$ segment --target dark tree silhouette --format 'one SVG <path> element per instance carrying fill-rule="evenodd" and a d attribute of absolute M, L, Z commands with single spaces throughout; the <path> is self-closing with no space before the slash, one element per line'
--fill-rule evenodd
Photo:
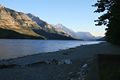
<path fill-rule="evenodd" d="M 115 44 L 119 44 L 120 46 L 120 0 L 97 0 L 97 3 L 96 3 L 92 6 L 97 7 L 97 11 L 96 9 L 95 12 L 99 13 L 103 12 L 104 14 L 97 18 L 99 19 L 94 21 L 97 22 L 96 26 L 106 25 L 107 26 L 106 31 L 106 39 L 107 41 Z"/>

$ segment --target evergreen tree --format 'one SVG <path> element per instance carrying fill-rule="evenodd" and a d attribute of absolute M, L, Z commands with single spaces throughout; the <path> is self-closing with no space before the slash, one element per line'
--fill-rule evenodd
<path fill-rule="evenodd" d="M 106 39 L 107 41 L 115 44 L 119 44 L 120 46 L 120 0 L 97 0 L 97 3 L 92 6 L 97 7 L 97 10 L 94 11 L 99 13 L 103 12 L 104 14 L 97 18 L 99 19 L 94 21 L 99 23 L 95 24 L 98 26 L 105 25 L 107 26 L 106 31 Z"/>

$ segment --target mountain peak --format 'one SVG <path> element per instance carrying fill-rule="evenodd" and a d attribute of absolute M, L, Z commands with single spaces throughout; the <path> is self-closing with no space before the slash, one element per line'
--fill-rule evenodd
<path fill-rule="evenodd" d="M 1 4 L 0 4 L 0 8 L 6 8 Z"/>
<path fill-rule="evenodd" d="M 54 26 L 57 28 L 62 28 L 60 29 L 65 28 L 67 28 L 62 24 L 59 23 Z"/>
<path fill-rule="evenodd" d="M 57 24 L 55 25 L 57 26 L 65 26 L 63 24 L 59 23 Z"/>

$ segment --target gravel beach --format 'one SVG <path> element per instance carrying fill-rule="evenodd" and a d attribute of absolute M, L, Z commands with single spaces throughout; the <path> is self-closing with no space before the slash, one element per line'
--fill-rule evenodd
<path fill-rule="evenodd" d="M 120 54 L 120 47 L 106 42 L 103 42 L 99 44 L 89 45 L 85 45 L 79 46 L 75 48 L 71 48 L 66 50 L 57 51 L 55 52 L 43 53 L 32 55 L 30 55 L 18 58 L 13 59 L 5 60 L 0 61 L 0 67 L 1 65 L 0 74 L 0 80 L 83 80 L 80 77 L 80 73 L 81 67 L 83 67 L 87 66 L 86 63 L 87 62 L 94 58 L 95 55 L 98 54 Z"/>

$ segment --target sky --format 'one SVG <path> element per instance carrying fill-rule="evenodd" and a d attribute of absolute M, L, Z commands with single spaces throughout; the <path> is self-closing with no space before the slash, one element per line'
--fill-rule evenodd
<path fill-rule="evenodd" d="M 51 24 L 62 24 L 68 28 L 76 32 L 90 32 L 95 36 L 104 36 L 106 26 L 95 26 L 95 24 L 94 20 L 95 20 L 102 14 L 94 13 L 94 10 L 97 9 L 91 6 L 95 3 L 96 3 L 97 0 L 0 0 L 0 4 L 4 5 L 4 6 L 15 10 L 18 11 L 26 13 L 31 13 L 35 15 L 36 16 L 41 17 L 39 18 Z"/>

